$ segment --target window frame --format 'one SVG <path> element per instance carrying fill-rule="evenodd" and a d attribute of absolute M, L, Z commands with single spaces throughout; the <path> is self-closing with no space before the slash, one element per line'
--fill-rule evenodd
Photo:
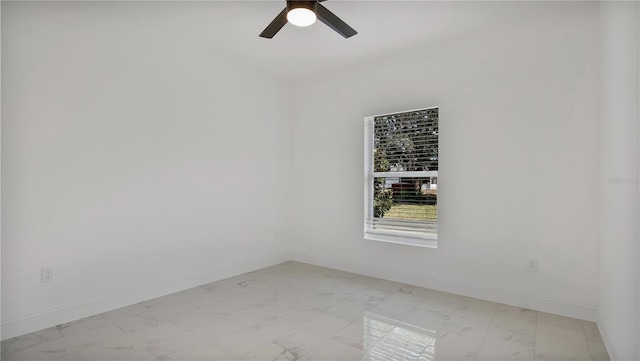
<path fill-rule="evenodd" d="M 374 219 L 373 212 L 374 177 L 396 178 L 415 177 L 438 177 L 438 171 L 377 172 L 374 172 L 374 158 L 373 154 L 374 140 L 374 118 L 410 112 L 437 109 L 439 115 L 439 106 L 432 106 L 418 109 L 402 111 L 364 117 L 364 198 L 364 238 L 370 240 L 429 248 L 437 248 L 439 217 L 436 223 L 436 231 L 434 236 L 427 233 L 421 234 L 417 232 L 406 232 L 394 230 L 382 229 L 374 229 L 369 222 Z"/>

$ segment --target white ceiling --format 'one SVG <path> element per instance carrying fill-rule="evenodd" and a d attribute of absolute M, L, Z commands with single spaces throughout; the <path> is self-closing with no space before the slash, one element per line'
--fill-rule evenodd
<path fill-rule="evenodd" d="M 427 1 L 361 1 L 329 0 L 322 4 L 359 32 L 347 40 L 319 21 L 307 28 L 301 28 L 288 24 L 272 39 L 261 38 L 257 36 L 285 6 L 285 1 L 244 1 L 207 3 L 215 13 L 197 18 L 210 24 L 211 46 L 230 53 L 282 77 L 292 80 L 365 61 L 418 45 L 468 31 L 491 23 L 513 21 L 569 8 L 577 3 L 543 2 L 461 2 L 447 1 L 443 2 Z M 209 16 L 215 17 L 215 23 L 211 23 Z"/>
<path fill-rule="evenodd" d="M 223 56 L 282 78 L 293 81 L 347 66 L 351 66 L 415 46 L 424 46 L 429 42 L 477 29 L 492 23 L 509 22 L 539 16 L 545 13 L 570 9 L 579 3 L 518 1 L 514 2 L 396 1 L 330 0 L 322 4 L 358 31 L 354 37 L 345 39 L 320 22 L 304 29 L 288 24 L 272 39 L 259 38 L 259 34 L 285 6 L 285 0 L 236 1 L 178 1 L 51 3 L 44 16 L 50 17 L 51 13 L 78 18 L 78 11 L 89 11 L 80 15 L 86 22 L 103 21 L 111 27 L 108 31 L 121 31 L 124 37 L 140 35 L 143 42 L 156 41 L 171 51 L 189 51 L 203 57 Z"/>

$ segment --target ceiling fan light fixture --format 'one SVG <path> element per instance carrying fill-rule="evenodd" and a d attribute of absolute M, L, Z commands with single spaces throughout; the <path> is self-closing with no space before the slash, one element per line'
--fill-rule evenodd
<path fill-rule="evenodd" d="M 301 27 L 305 27 L 314 24 L 317 18 L 315 12 L 305 7 L 298 7 L 290 9 L 287 13 L 287 20 L 292 24 Z"/>
<path fill-rule="evenodd" d="M 264 38 L 271 39 L 288 23 L 298 26 L 308 26 L 313 24 L 317 19 L 344 37 L 348 38 L 357 34 L 355 30 L 321 4 L 324 0 L 286 0 L 287 6 L 281 11 L 263 31 L 259 36 Z"/>

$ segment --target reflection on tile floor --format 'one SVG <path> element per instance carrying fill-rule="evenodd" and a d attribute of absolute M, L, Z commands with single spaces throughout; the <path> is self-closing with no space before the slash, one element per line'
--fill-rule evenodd
<path fill-rule="evenodd" d="M 400 361 L 471 360 L 559 360 L 604 361 L 609 359 L 595 323 L 460 296 L 300 263 L 288 262 L 260 270 L 11 339 L 2 342 L 2 361 L 78 360 L 85 361 L 124 360 L 358 360 Z"/>

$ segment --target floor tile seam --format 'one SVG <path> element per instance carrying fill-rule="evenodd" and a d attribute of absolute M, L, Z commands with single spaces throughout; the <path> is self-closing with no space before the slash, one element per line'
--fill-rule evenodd
<path fill-rule="evenodd" d="M 290 353 L 290 349 L 287 348 L 278 343 L 274 342 L 275 338 L 262 344 L 244 354 L 238 358 L 234 360 L 239 361 L 250 360 L 246 356 L 250 354 L 252 352 L 266 345 L 272 344 L 282 348 L 284 352 L 279 354 L 280 355 L 285 353 L 288 349 Z M 304 356 L 306 353 L 300 355 L 300 358 Z M 260 359 L 253 359 L 256 360 L 260 361 Z"/>
<path fill-rule="evenodd" d="M 399 324 L 399 321 L 398 321 L 391 327 L 386 331 L 384 331 L 383 335 L 377 338 L 373 344 L 366 349 L 364 347 L 364 339 L 363 342 L 363 346 L 362 355 L 364 355 L 383 339 L 385 337 L 389 334 L 389 332 Z"/>
<path fill-rule="evenodd" d="M 583 333 L 584 339 L 585 337 L 585 342 L 587 346 L 587 350 L 589 354 L 590 360 L 591 361 L 593 361 L 593 355 L 591 350 L 591 346 L 589 344 L 589 339 L 587 338 L 586 331 L 584 327 L 584 323 L 581 319 L 581 322 L 580 322 Z"/>
<path fill-rule="evenodd" d="M 36 343 L 27 347 L 22 348 L 11 352 L 10 353 L 5 351 L 5 347 L 1 347 L 0 354 L 4 356 L 25 350 L 29 348 L 37 346 L 45 343 L 54 341 L 66 337 L 71 336 L 77 333 L 83 332 L 84 330 L 73 333 L 69 335 L 64 335 L 58 327 L 66 323 L 62 323 L 57 325 L 50 327 L 46 329 L 36 331 L 27 335 L 36 334 L 44 330 L 51 329 L 55 329 L 59 333 L 59 337 L 52 339 L 48 339 L 41 336 L 44 340 L 41 342 Z M 23 335 L 21 336 L 17 336 L 10 339 L 4 340 L 3 339 L 2 344 L 8 345 L 8 341 L 22 337 L 27 336 Z M 114 324 L 113 325 L 113 321 L 107 321 L 111 323 L 100 327 L 99 328 L 107 327 L 111 325 L 115 326 L 119 330 L 126 333 Z"/>
<path fill-rule="evenodd" d="M 272 341 L 274 341 L 286 333 L 290 332 L 292 330 L 299 325 L 295 325 L 278 334 L 276 336 L 272 338 L 268 341 L 248 351 L 240 356 L 239 360 L 244 360 L 244 357 L 250 353 L 267 344 L 272 343 L 279 345 L 277 346 L 282 346 Z M 217 340 L 207 344 L 217 349 L 219 349 L 219 348 L 212 344 L 220 340 Z M 245 329 L 240 329 L 240 330 L 233 332 L 236 333 L 243 331 Z M 224 338 L 225 338 L 233 334 L 232 333 L 223 337 Z M 249 326 L 245 328 L 249 328 L 253 326 Z"/>
<path fill-rule="evenodd" d="M 203 306 L 199 306 L 192 302 L 194 300 L 199 297 L 206 296 L 206 294 L 203 294 L 192 298 L 183 300 L 183 301 L 196 308 L 197 309 L 202 309 L 207 307 L 211 305 L 201 307 Z M 212 291 L 207 291 L 211 294 L 216 297 L 220 297 L 225 299 L 229 301 L 241 303 L 246 306 L 247 305 L 242 302 L 234 299 L 229 296 L 216 294 Z"/>
<path fill-rule="evenodd" d="M 444 311 L 442 310 L 430 308 L 426 308 L 425 306 L 420 305 L 415 308 L 418 310 L 419 310 L 436 313 L 443 316 L 447 317 L 447 322 L 455 313 L 456 312 L 451 312 L 447 310 Z"/>
<path fill-rule="evenodd" d="M 540 315 L 538 311 L 536 311 L 536 326 L 535 330 L 534 349 L 534 361 L 537 360 L 538 350 L 538 343 L 539 337 L 538 339 L 540 323 L 539 320 L 539 315 Z"/>
<path fill-rule="evenodd" d="M 499 304 L 496 303 L 495 306 L 489 325 L 486 330 L 479 350 L 474 359 L 476 361 L 478 361 L 479 355 L 486 345 L 487 336 L 491 328 L 495 318 L 496 313 L 498 309 Z"/>
<path fill-rule="evenodd" d="M 149 352 L 148 348 L 154 346 L 163 342 L 169 341 L 177 337 L 183 336 L 185 334 L 189 332 L 196 332 L 196 330 L 203 328 L 210 324 L 205 324 L 194 328 L 188 331 L 183 330 L 177 326 L 176 327 L 183 331 L 179 333 L 150 344 L 146 343 L 139 349 L 143 350 L 148 353 L 156 359 L 158 358 Z M 211 341 L 211 343 L 207 343 L 200 345 L 195 349 L 198 349 L 207 345 L 212 345 L 210 344 L 216 341 Z M 225 334 L 222 338 L 226 337 L 231 334 Z M 174 326 L 176 325 L 172 323 Z M 123 357 L 125 356 L 120 356 Z"/>
<path fill-rule="evenodd" d="M 516 334 L 520 335 L 534 338 L 534 342 L 537 336 L 521 332 L 516 330 L 510 329 L 505 327 L 489 325 L 491 326 L 488 328 L 496 328 L 501 330 L 510 332 Z"/>
<path fill-rule="evenodd" d="M 125 357 L 138 351 L 141 350 L 146 352 L 147 351 L 143 349 L 145 348 L 136 349 L 135 346 L 131 351 L 126 353 L 126 354 L 118 356 L 118 357 L 108 361 L 116 361 L 120 360 Z M 84 361 L 94 361 L 92 360 L 85 360 L 82 356 L 82 355 L 78 353 L 79 357 Z M 155 359 L 155 356 L 151 355 L 151 356 Z"/>
<path fill-rule="evenodd" d="M 324 339 L 318 343 L 318 344 L 306 351 L 299 355 L 299 358 L 295 360 L 299 360 L 303 359 L 323 343 L 332 338 L 330 338 L 330 337 L 326 339 Z M 285 347 L 281 345 L 276 343 L 278 345 L 284 348 Z M 296 345 L 295 347 L 297 347 Z"/>
<path fill-rule="evenodd" d="M 332 296 L 336 295 L 333 293 L 329 294 L 326 292 L 332 289 L 337 287 L 336 286 L 332 286 L 328 288 L 318 292 L 317 295 L 319 296 L 321 295 Z M 344 302 L 347 298 L 348 300 L 348 296 L 344 296 L 339 298 L 339 303 L 342 302 Z"/>
<path fill-rule="evenodd" d="M 330 338 L 335 340 L 333 337 L 337 335 L 340 332 L 344 330 L 349 327 L 361 317 L 359 316 L 355 318 L 357 319 L 352 320 L 344 327 L 334 333 Z M 386 331 L 384 335 L 379 338 L 378 340 L 385 336 L 392 329 L 398 324 L 399 324 L 399 321 L 395 323 L 393 327 L 392 327 L 387 331 Z M 366 350 L 364 350 L 364 337 L 363 340 L 363 355 Z M 335 341 L 340 342 L 344 344 L 346 343 L 337 340 Z M 363 331 L 364 329 L 364 319 L 363 322 Z M 354 347 L 351 345 L 346 344 L 348 346 Z M 336 317 L 338 316 L 334 316 L 332 317 Z M 376 342 L 374 344 L 378 342 L 376 340 Z M 367 311 L 366 309 L 365 312 Z"/>
<path fill-rule="evenodd" d="M 414 360 L 418 360 L 424 355 L 426 351 L 429 347 L 434 341 L 434 339 L 432 339 L 428 344 L 424 346 L 418 355 Z"/>
<path fill-rule="evenodd" d="M 105 320 L 104 322 L 108 322 L 110 324 L 105 324 L 92 327 L 90 327 L 87 329 L 81 329 L 77 331 L 66 334 L 63 330 L 67 329 L 73 326 L 72 323 L 77 322 L 76 325 L 80 324 L 82 322 L 79 322 L 85 319 L 85 318 L 65 323 L 60 324 L 52 327 L 57 328 L 60 333 L 61 333 L 63 337 L 71 336 L 71 335 L 86 331 L 86 330 L 95 329 L 106 327 L 110 326 L 108 325 L 113 325 L 113 321 L 108 321 L 105 316 L 100 320 Z M 99 315 L 103 315 L 102 313 L 97 315 L 87 317 L 87 319 L 90 318 L 95 317 Z M 69 326 L 64 326 L 67 325 Z"/>
<path fill-rule="evenodd" d="M 335 338 L 335 334 L 332 336 L 330 336 L 329 340 L 333 340 L 334 341 L 350 347 L 357 348 L 357 347 L 350 344 L 344 342 L 340 339 Z M 363 342 L 363 349 L 360 351 L 364 352 L 364 339 Z"/>
<path fill-rule="evenodd" d="M 131 334 L 131 333 L 146 329 L 152 326 L 149 326 L 145 325 L 144 327 L 127 332 L 127 331 L 123 329 L 113 322 L 112 321 L 113 326 L 115 326 L 118 330 L 122 331 L 124 335 Z M 159 322 L 153 325 L 154 326 L 159 326 L 163 325 L 167 323 L 173 323 L 172 321 L 162 320 L 159 321 L 155 319 L 138 315 L 134 315 L 134 317 L 139 317 L 145 319 L 156 321 L 158 321 Z M 177 325 L 175 326 L 179 328 Z"/>
<path fill-rule="evenodd" d="M 252 325 L 246 326 L 247 325 L 242 325 L 239 323 L 235 322 L 228 317 L 232 315 L 233 314 L 228 314 L 230 315 L 225 315 L 221 317 L 220 318 L 226 322 L 227 322 L 239 328 L 237 332 L 247 328 L 255 326 L 256 325 Z M 199 328 L 203 326 L 200 326 L 196 328 Z M 191 331 L 195 329 L 190 330 Z"/>
<path fill-rule="evenodd" d="M 123 334 L 109 338 L 103 339 L 95 343 L 86 344 L 79 348 L 74 348 L 69 352 L 77 352 L 84 349 L 95 346 L 103 342 L 107 342 L 119 337 L 126 335 L 127 333 L 123 331 L 111 322 L 111 324 L 99 328 L 104 328 L 112 326 L 118 331 Z M 26 351 L 34 347 L 36 347 L 48 342 L 58 341 L 58 340 L 62 341 L 64 338 L 73 336 L 74 335 L 79 334 L 84 331 L 80 331 L 80 332 L 58 338 L 40 343 L 35 345 L 30 346 L 26 348 L 6 354 L 6 359 L 8 360 L 10 355 L 12 355 L 18 352 Z"/>
<path fill-rule="evenodd" d="M 424 353 L 428 347 L 430 345 L 428 345 L 424 347 L 417 356 L 416 358 L 409 360 L 401 360 L 404 361 L 414 361 L 419 359 Z M 381 337 L 366 351 L 370 350 L 376 345 L 384 339 L 386 337 Z M 365 350 L 364 352 L 363 350 L 362 355 L 366 354 Z M 391 340 L 393 339 L 388 339 Z"/>
<path fill-rule="evenodd" d="M 198 351 L 205 347 L 210 346 L 214 348 L 219 351 L 224 353 L 224 356 L 227 356 L 228 354 L 217 347 L 216 347 L 211 343 L 207 343 L 209 344 L 200 345 L 195 348 L 190 350 L 186 353 L 185 354 L 180 356 L 181 357 L 166 359 L 162 359 L 153 355 L 149 352 L 147 351 L 154 359 L 155 360 L 162 360 L 166 361 L 177 360 L 187 360 L 183 357 L 190 355 L 190 354 Z M 225 358 L 221 360 L 228 360 Z M 115 361 L 119 361 L 117 360 L 112 360 Z M 236 360 L 235 358 L 232 360 Z"/>
<path fill-rule="evenodd" d="M 147 343 L 145 343 L 142 345 L 137 347 L 134 345 L 130 351 L 124 354 L 119 356 L 112 360 L 118 360 L 128 355 L 141 350 L 147 352 L 145 348 L 146 347 L 152 346 L 158 343 L 163 341 L 167 339 L 163 339 L 151 344 Z M 86 360 L 82 355 L 80 352 L 87 348 L 82 348 L 84 349 L 79 349 L 74 351 L 82 361 L 102 361 L 104 360 L 98 360 L 92 359 Z M 101 343 L 89 346 L 90 347 L 100 346 L 100 344 Z M 111 359 L 108 360 L 111 361 Z"/>
<path fill-rule="evenodd" d="M 581 327 L 588 355 L 589 359 L 580 359 L 577 361 L 593 361 L 593 357 L 591 354 L 591 349 L 589 346 L 589 341 L 584 330 L 584 326 L 583 322 L 580 322 Z M 557 329 L 574 333 L 578 332 L 579 333 L 580 331 L 576 329 L 572 329 L 572 328 L 553 325 L 549 323 L 543 323 L 542 325 L 547 325 L 557 330 Z M 563 316 L 558 317 L 563 317 L 580 321 L 585 321 L 581 320 Z M 542 324 L 538 323 L 538 328 Z M 551 314 L 549 315 L 556 316 L 558 315 Z M 536 338 L 536 342 L 537 340 L 539 338 Z"/>
<path fill-rule="evenodd" d="M 225 352 L 219 348 L 212 344 L 217 341 L 212 341 L 212 342 L 205 344 L 197 346 L 195 349 L 191 350 L 177 359 L 178 360 L 183 360 L 184 357 L 192 353 L 200 350 L 205 347 L 209 346 L 212 347 L 217 350 L 224 353 L 224 356 L 230 356 Z M 147 351 L 155 360 L 159 360 L 159 358 L 153 355 Z M 221 360 L 225 360 L 227 359 L 223 359 Z M 171 360 L 166 360 L 169 361 Z"/>
<path fill-rule="evenodd" d="M 251 303 L 244 302 L 245 296 L 248 294 L 238 294 L 236 298 L 231 295 L 216 295 L 216 296 L 225 298 L 226 299 L 232 302 L 241 304 L 242 305 L 246 307 L 250 307 L 254 305 Z M 194 305 L 195 307 L 199 308 L 203 308 L 205 307 L 201 307 Z"/>
<path fill-rule="evenodd" d="M 409 314 L 417 309 L 418 309 L 417 305 L 402 303 L 398 305 L 401 307 L 407 308 L 409 310 L 405 315 L 400 318 L 403 319 Z M 409 295 L 413 296 L 413 295 L 402 292 L 399 290 L 395 292 L 390 296 L 389 295 L 390 298 L 400 293 L 400 294 L 405 295 Z M 396 323 L 396 324 L 400 323 L 400 321 Z"/>
<path fill-rule="evenodd" d="M 13 354 L 17 352 L 20 352 L 29 348 L 37 346 L 41 344 L 43 343 L 41 343 L 39 344 L 33 345 L 23 349 L 11 352 L 12 353 L 3 354 L 3 355 L 8 361 L 8 356 Z"/>
<path fill-rule="evenodd" d="M 60 357 L 67 354 L 73 354 L 77 355 L 78 358 L 82 361 L 87 361 L 76 351 L 71 351 L 73 352 L 65 353 L 63 354 L 47 360 L 47 361 L 54 360 L 58 357 Z M 90 361 L 104 361 L 102 360 L 87 360 Z"/>
<path fill-rule="evenodd" d="M 301 359 L 305 359 L 305 357 L 311 354 L 323 344 L 327 341 L 332 340 L 338 342 L 340 341 L 338 341 L 333 339 L 333 335 L 322 339 L 317 345 L 313 346 L 310 350 L 302 355 L 301 354 Z M 341 343 L 348 347 L 351 347 L 357 350 L 356 348 L 350 345 L 345 345 L 347 344 Z M 357 351 L 361 351 L 361 355 L 364 354 L 364 351 L 359 350 Z"/>
<path fill-rule="evenodd" d="M 323 343 L 326 339 L 324 339 L 321 341 L 315 346 L 311 348 L 307 351 L 300 355 L 300 359 L 301 358 L 308 354 L 319 345 Z M 287 349 L 286 347 L 277 342 L 275 342 L 279 339 L 277 338 L 272 339 L 274 340 L 268 341 L 275 344 L 281 347 L 283 347 L 283 349 Z M 300 345 L 297 345 L 293 347 L 297 347 Z M 282 336 L 281 334 L 280 336 Z M 330 338 L 326 338 L 328 339 Z"/>
<path fill-rule="evenodd" d="M 383 298 L 379 297 L 367 294 L 368 293 L 363 293 L 369 289 L 364 289 L 355 294 L 355 296 L 359 296 L 360 295 L 368 297 L 368 299 L 364 302 L 367 303 L 372 297 L 380 301 L 373 307 L 373 308 L 386 300 L 389 297 Z"/>
<path fill-rule="evenodd" d="M 340 319 L 345 321 L 349 323 L 348 324 L 340 330 L 340 331 L 347 327 L 357 320 L 358 319 L 364 316 L 359 315 L 354 317 L 356 318 L 346 318 L 326 312 L 327 311 L 321 311 L 322 314 Z"/>
<path fill-rule="evenodd" d="M 28 348 L 40 345 L 41 344 L 52 341 L 54 340 L 46 340 L 41 342 L 10 352 L 5 351 L 7 347 L 2 347 L 2 349 L 0 353 L 1 356 L 6 358 L 7 355 L 12 354 L 16 352 L 19 352 Z M 8 347 L 8 342 L 6 341 L 12 340 L 12 339 L 21 337 L 23 336 L 17 336 L 19 337 L 14 337 L 14 338 L 3 341 Z"/>
<path fill-rule="evenodd" d="M 160 343 L 170 339 L 174 337 L 179 336 L 187 332 L 173 323 L 168 321 L 162 321 L 165 323 L 162 323 L 150 326 L 147 326 L 143 328 L 129 333 L 124 333 L 126 334 L 118 337 L 120 337 L 129 335 L 135 332 L 146 330 L 150 329 L 150 328 L 163 326 L 167 324 L 170 324 L 176 327 L 176 329 L 180 330 L 181 332 L 162 339 L 153 339 L 149 341 L 143 342 L 139 342 L 136 346 L 136 344 L 132 345 L 132 351 L 124 355 L 117 357 L 121 358 L 131 353 L 141 350 L 147 352 L 146 348 Z M 92 346 L 98 346 L 99 344 Z M 78 355 L 82 358 L 82 355 Z M 76 351 L 79 353 L 80 350 Z"/>
<path fill-rule="evenodd" d="M 305 357 L 306 356 L 310 354 L 317 349 L 321 345 L 326 342 L 326 341 L 331 339 L 331 336 L 328 337 L 323 339 L 316 345 L 310 348 L 309 351 L 306 352 L 302 355 L 300 355 L 300 359 L 304 359 Z"/>
<path fill-rule="evenodd" d="M 82 356 L 78 351 L 74 351 L 74 353 L 81 359 L 79 360 L 86 361 L 88 360 L 85 360 Z"/>
<path fill-rule="evenodd" d="M 195 311 L 204 310 L 208 308 L 214 307 L 215 305 L 198 306 L 191 303 L 188 303 L 191 305 L 196 308 L 196 309 L 180 315 L 176 316 L 175 318 L 188 314 Z M 237 310 L 235 310 L 231 313 L 242 310 L 249 308 L 250 305 L 247 305 L 246 303 L 235 300 L 230 300 L 236 303 L 238 303 L 242 305 L 242 307 Z M 219 313 L 215 313 L 215 315 L 226 316 L 228 316 L 228 314 Z"/>
<path fill-rule="evenodd" d="M 535 327 L 533 333 L 534 333 L 533 338 L 534 338 L 533 342 L 534 346 L 533 351 L 533 360 L 535 361 L 536 355 L 536 349 L 538 330 L 538 315 L 539 315 L 538 311 L 527 309 L 528 310 L 533 311 L 535 314 Z"/>

